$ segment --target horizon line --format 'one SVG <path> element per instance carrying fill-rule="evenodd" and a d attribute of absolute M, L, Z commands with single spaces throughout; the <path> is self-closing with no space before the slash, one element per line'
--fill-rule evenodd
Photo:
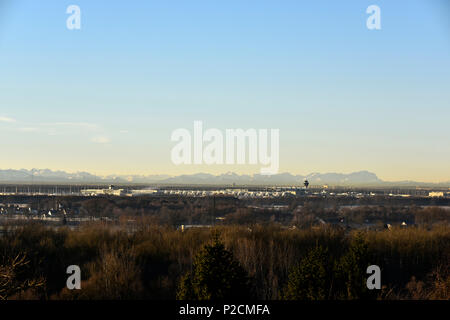
<path fill-rule="evenodd" d="M 62 169 L 38 168 L 33 168 L 29 169 L 23 168 L 18 169 L 10 168 L 4 169 L 0 168 L 0 171 L 4 171 L 8 170 L 26 173 L 30 171 L 40 171 L 47 170 L 53 172 L 62 172 L 68 174 L 77 174 L 84 173 L 101 178 L 108 178 L 113 176 L 118 177 L 126 177 L 139 176 L 143 177 L 156 176 L 167 176 L 167 178 L 171 178 L 183 176 L 192 176 L 202 174 L 209 175 L 217 177 L 229 174 L 236 175 L 240 177 L 245 176 L 253 177 L 258 176 L 266 177 L 270 179 L 270 177 L 279 175 L 288 174 L 295 177 L 299 176 L 307 178 L 309 176 L 316 174 L 329 174 L 348 175 L 362 172 L 372 174 L 382 183 L 409 183 L 407 182 L 426 184 L 426 183 L 433 184 L 443 184 L 450 183 L 450 179 L 438 181 L 418 181 L 410 179 L 396 180 L 388 180 L 380 178 L 376 173 L 368 170 L 360 170 L 348 172 L 342 172 L 330 171 L 322 172 L 316 171 L 306 174 L 298 173 L 294 173 L 287 171 L 281 171 L 275 174 L 262 174 L 258 172 L 248 173 L 240 173 L 229 171 L 218 173 L 213 173 L 201 171 L 193 173 L 181 173 L 177 174 L 159 173 L 122 173 L 120 174 L 116 173 L 98 174 L 92 171 L 83 170 L 73 171 L 69 171 Z M 330 184 L 325 182 L 324 182 L 324 184 Z"/>

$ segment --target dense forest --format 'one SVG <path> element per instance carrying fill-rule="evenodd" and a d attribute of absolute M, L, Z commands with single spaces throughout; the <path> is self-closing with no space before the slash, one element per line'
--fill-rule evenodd
<path fill-rule="evenodd" d="M 0 298 L 5 299 L 222 299 L 238 294 L 254 299 L 298 299 L 305 300 L 328 299 L 450 299 L 450 231 L 448 224 L 426 225 L 408 228 L 395 227 L 381 231 L 369 230 L 348 230 L 327 225 L 304 228 L 286 227 L 276 223 L 218 226 L 211 228 L 193 228 L 182 231 L 170 225 L 159 225 L 142 219 L 131 232 L 126 222 L 110 223 L 104 222 L 86 223 L 73 230 L 67 227 L 56 228 L 30 222 L 22 226 L 5 226 L 0 241 Z M 382 290 L 366 290 L 367 266 L 376 264 L 381 268 Z M 67 290 L 66 285 L 68 265 L 78 265 L 81 269 L 82 281 L 81 290 Z"/>
<path fill-rule="evenodd" d="M 450 299 L 450 213 L 447 200 L 418 197 L 395 199 L 388 197 L 352 198 L 295 197 L 289 198 L 244 200 L 228 197 L 181 198 L 177 197 L 53 197 L 49 196 L 21 197 L 3 196 L 0 205 L 0 299 L 164 299 L 213 300 L 239 297 L 264 300 L 385 299 Z M 81 290 L 69 290 L 66 286 L 67 266 L 78 265 L 81 271 Z M 367 290 L 367 268 L 372 264 L 381 268 L 381 289 Z"/>

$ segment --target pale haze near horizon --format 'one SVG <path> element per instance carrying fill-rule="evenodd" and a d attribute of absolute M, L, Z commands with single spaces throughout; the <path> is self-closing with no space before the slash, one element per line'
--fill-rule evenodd
<path fill-rule="evenodd" d="M 335 172 L 344 173 L 369 170 L 385 181 L 411 180 L 427 182 L 450 181 L 450 42 L 449 5 L 444 1 L 350 1 L 343 4 L 332 1 L 319 1 L 311 5 L 294 1 L 222 2 L 198 1 L 152 2 L 136 1 L 133 6 L 105 1 L 44 1 L 1 1 L 0 10 L 0 126 L 2 155 L 0 169 L 45 168 L 70 172 L 85 171 L 95 174 L 188 174 L 202 172 L 217 174 L 231 171 L 240 174 L 259 173 L 261 165 L 173 165 L 169 154 L 175 143 L 170 141 L 171 132 L 179 127 L 192 131 L 195 119 L 203 121 L 205 128 L 280 129 L 280 172 L 299 174 Z M 367 30 L 365 8 L 375 3 L 381 7 L 381 30 Z M 81 7 L 81 30 L 67 30 L 65 10 L 72 3 Z"/>

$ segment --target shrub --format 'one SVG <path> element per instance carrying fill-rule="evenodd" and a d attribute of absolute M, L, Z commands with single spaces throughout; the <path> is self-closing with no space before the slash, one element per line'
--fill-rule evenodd
<path fill-rule="evenodd" d="M 331 277 L 329 265 L 330 265 L 327 254 L 327 250 L 320 246 L 319 246 L 311 250 L 304 259 L 302 259 L 299 265 L 293 268 L 289 275 L 288 284 L 283 297 L 288 300 L 319 300 L 328 299 L 331 281 Z"/>

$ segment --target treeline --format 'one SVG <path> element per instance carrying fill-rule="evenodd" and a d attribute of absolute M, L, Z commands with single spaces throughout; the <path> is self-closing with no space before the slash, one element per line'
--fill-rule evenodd
<path fill-rule="evenodd" d="M 38 224 L 10 227 L 6 226 L 0 240 L 0 279 L 0 298 L 19 299 L 218 299 L 234 292 L 240 292 L 256 299 L 450 299 L 450 230 L 448 225 L 431 228 L 395 228 L 383 231 L 350 232 L 325 226 L 317 228 L 301 229 L 284 228 L 276 224 L 237 226 L 222 226 L 211 229 L 188 229 L 183 232 L 170 226 L 161 226 L 142 220 L 132 232 L 122 225 L 88 224 L 76 230 L 66 228 L 52 229 Z M 382 290 L 366 291 L 365 281 L 368 276 L 365 272 L 368 265 L 378 265 L 381 269 Z M 81 290 L 67 290 L 66 285 L 68 265 L 80 265 L 82 278 Z"/>

